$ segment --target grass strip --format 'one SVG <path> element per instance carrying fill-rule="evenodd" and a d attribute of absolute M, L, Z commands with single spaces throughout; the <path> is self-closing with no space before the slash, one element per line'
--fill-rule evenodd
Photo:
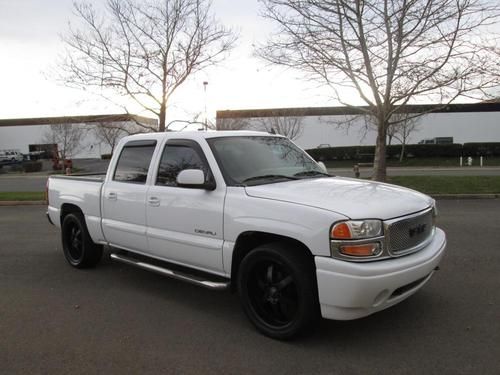
<path fill-rule="evenodd" d="M 489 194 L 500 193 L 500 176 L 391 176 L 388 182 L 394 184 L 406 187 L 429 194 Z"/>
<path fill-rule="evenodd" d="M 460 167 L 458 157 L 454 158 L 430 158 L 406 158 L 401 162 L 395 159 L 387 159 L 387 167 L 457 167 L 456 168 Z M 359 163 L 370 163 L 374 160 L 368 159 L 359 161 L 353 160 L 344 160 L 326 161 L 325 163 L 328 168 L 353 168 L 354 164 Z M 490 166 L 500 166 L 500 157 L 485 157 L 483 160 L 483 166 L 487 167 Z M 472 167 L 479 167 L 479 158 L 474 156 Z M 466 157 L 463 160 L 464 166 L 466 162 Z"/>
<path fill-rule="evenodd" d="M 0 192 L 0 201 L 40 201 L 45 199 L 44 194 L 44 192 Z"/>

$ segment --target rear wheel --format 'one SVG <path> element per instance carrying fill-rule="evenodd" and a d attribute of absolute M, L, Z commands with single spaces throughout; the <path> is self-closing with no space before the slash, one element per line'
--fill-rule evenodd
<path fill-rule="evenodd" d="M 317 287 L 312 259 L 299 248 L 280 243 L 272 243 L 257 247 L 246 256 L 241 263 L 238 275 L 238 288 L 243 308 L 248 317 L 258 330 L 270 337 L 280 339 L 289 339 L 311 327 L 318 317 Z"/>
<path fill-rule="evenodd" d="M 88 232 L 83 215 L 80 213 L 70 213 L 64 217 L 62 225 L 62 244 L 64 254 L 69 264 L 77 268 L 87 268 L 94 267 L 101 259 L 103 251 L 102 246 L 94 243 L 93 242 Z"/>

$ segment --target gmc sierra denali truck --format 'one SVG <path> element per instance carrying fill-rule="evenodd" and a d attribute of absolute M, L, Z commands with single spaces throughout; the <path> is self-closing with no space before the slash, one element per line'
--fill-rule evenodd
<path fill-rule="evenodd" d="M 106 175 L 80 176 L 51 176 L 47 183 L 49 221 L 61 228 L 63 252 L 70 265 L 77 268 L 94 267 L 100 261 L 104 246 L 110 247 L 112 259 L 212 289 L 231 289 L 239 294 L 244 312 L 259 331 L 273 338 L 288 339 L 304 331 L 320 318 L 347 320 L 363 317 L 398 303 L 416 292 L 431 278 L 443 255 L 446 243 L 445 233 L 435 226 L 437 210 L 433 199 L 415 191 L 382 183 L 331 176 L 305 152 L 285 137 L 259 132 L 179 132 L 136 135 L 122 138 L 114 153 Z"/>

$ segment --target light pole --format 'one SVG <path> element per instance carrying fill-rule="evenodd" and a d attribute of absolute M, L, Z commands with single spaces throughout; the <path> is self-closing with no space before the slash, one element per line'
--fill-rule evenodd
<path fill-rule="evenodd" d="M 208 128 L 207 123 L 207 89 L 208 81 L 203 81 L 204 91 L 204 106 L 205 122 L 204 120 L 205 126 L 205 130 L 206 132 Z"/>

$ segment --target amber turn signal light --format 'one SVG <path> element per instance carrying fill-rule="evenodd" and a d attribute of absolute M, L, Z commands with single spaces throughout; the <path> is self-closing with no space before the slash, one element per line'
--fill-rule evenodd
<path fill-rule="evenodd" d="M 351 231 L 350 228 L 347 223 L 344 222 L 334 225 L 331 231 L 331 236 L 332 238 L 341 239 L 351 239 L 352 237 Z"/>
<path fill-rule="evenodd" d="M 355 245 L 348 245 L 340 246 L 340 253 L 350 256 L 360 257 L 371 256 L 377 256 L 380 252 L 380 247 L 378 243 L 369 243 L 371 244 Z"/>

